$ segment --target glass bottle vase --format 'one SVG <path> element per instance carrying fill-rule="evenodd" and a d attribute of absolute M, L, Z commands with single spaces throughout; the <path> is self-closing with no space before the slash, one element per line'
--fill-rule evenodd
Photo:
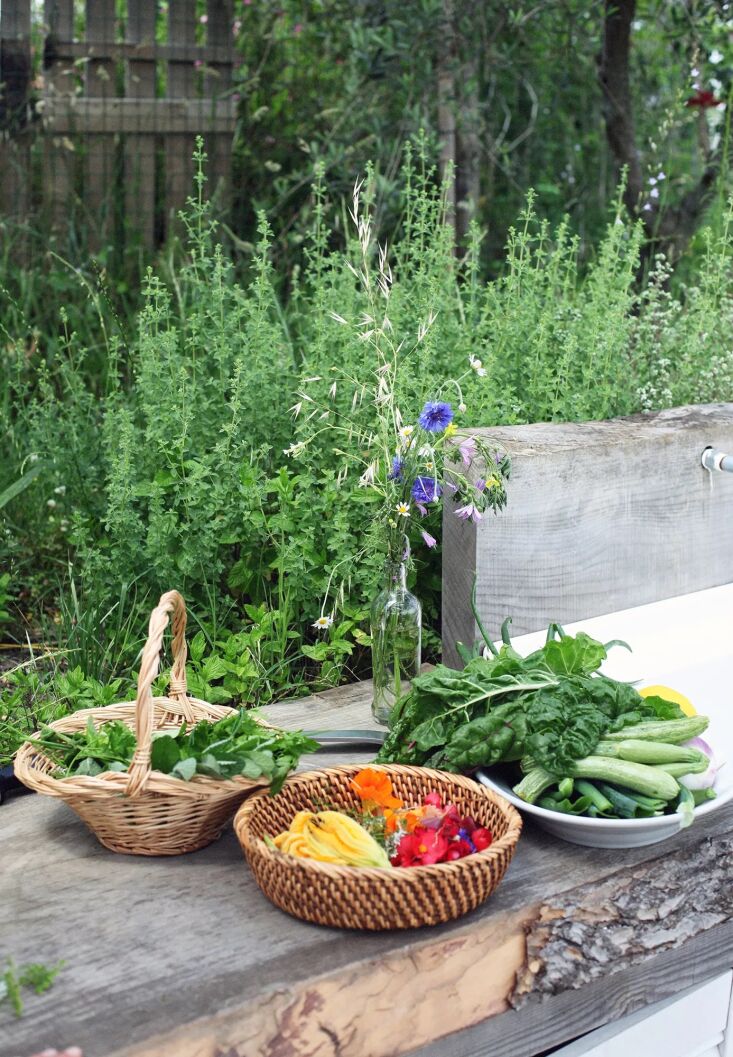
<path fill-rule="evenodd" d="M 421 661 L 421 603 L 406 587 L 406 566 L 404 562 L 388 562 L 385 571 L 385 585 L 373 601 L 371 608 L 372 661 L 374 690 L 372 713 L 376 723 L 387 725 L 390 713 L 396 702 L 406 691 L 406 684 L 419 673 Z"/>

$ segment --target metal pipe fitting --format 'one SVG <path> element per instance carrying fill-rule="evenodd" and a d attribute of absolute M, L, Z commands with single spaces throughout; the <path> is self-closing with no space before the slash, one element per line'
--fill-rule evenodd
<path fill-rule="evenodd" d="M 733 456 L 716 450 L 712 446 L 708 446 L 702 453 L 701 460 L 702 466 L 709 471 L 720 471 L 733 473 Z"/>

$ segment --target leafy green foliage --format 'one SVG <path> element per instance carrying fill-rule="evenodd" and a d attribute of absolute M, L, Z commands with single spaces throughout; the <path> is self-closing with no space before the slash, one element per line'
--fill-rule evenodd
<path fill-rule="evenodd" d="M 461 672 L 440 665 L 414 680 L 410 691 L 396 709 L 389 734 L 379 754 L 378 760 L 437 766 L 450 770 L 464 771 L 531 756 L 533 764 L 558 777 L 572 772 L 573 761 L 590 755 L 604 733 L 619 730 L 647 719 L 670 719 L 682 716 L 678 706 L 658 698 L 643 699 L 633 687 L 595 673 L 607 656 L 606 647 L 583 632 L 574 637 L 564 635 L 558 640 L 549 635 L 546 645 L 524 659 L 508 644 L 488 659 L 473 658 Z"/>
<path fill-rule="evenodd" d="M 240 710 L 216 722 L 201 721 L 188 730 L 184 724 L 175 735 L 157 732 L 154 736 L 151 753 L 151 768 L 189 782 L 196 774 L 217 778 L 231 778 L 239 775 L 252 779 L 263 778 L 268 781 L 273 792 L 277 792 L 303 753 L 316 750 L 318 744 L 299 732 L 282 731 L 262 726 L 249 711 Z M 96 775 L 108 770 L 125 771 L 130 764 L 137 743 L 133 731 L 121 721 L 111 721 L 96 728 L 90 718 L 84 730 L 65 734 L 46 727 L 38 740 L 45 753 L 57 764 L 59 778 L 74 775 Z"/>
<path fill-rule="evenodd" d="M 61 711 L 99 701 L 102 686 L 131 683 L 149 609 L 162 590 L 179 587 L 200 623 L 188 670 L 191 692 L 207 700 L 255 704 L 330 686 L 368 672 L 366 613 L 382 571 L 374 498 L 349 465 L 366 454 L 353 440 L 374 431 L 374 409 L 363 396 L 374 380 L 361 328 L 337 320 L 361 321 L 373 306 L 352 272 L 361 250 L 328 199 L 323 167 L 315 166 L 310 229 L 303 238 L 301 267 L 289 275 L 287 304 L 282 296 L 283 258 L 274 264 L 273 235 L 262 215 L 246 278 L 226 252 L 200 179 L 188 209 L 185 254 L 147 272 L 135 325 L 117 319 L 81 274 L 79 288 L 97 312 L 93 326 L 63 285 L 53 329 L 36 337 L 20 316 L 7 317 L 0 368 L 0 432 L 7 441 L 0 469 L 0 495 L 26 482 L 3 506 L 0 563 L 34 622 L 30 634 L 60 643 L 69 670 L 96 682 L 73 692 L 32 670 L 5 680 L 0 716 L 27 731 Z M 721 205 L 712 228 L 700 237 L 705 257 L 684 288 L 675 288 L 663 263 L 639 286 L 642 234 L 616 201 L 592 253 L 574 219 L 548 223 L 541 199 L 531 193 L 509 235 L 497 278 L 484 282 L 481 230 L 473 228 L 464 256 L 455 257 L 428 139 L 407 149 L 399 180 L 389 192 L 389 212 L 400 220 L 391 253 L 390 322 L 396 334 L 414 336 L 427 319 L 434 319 L 412 358 L 398 358 L 394 382 L 397 406 L 412 409 L 479 358 L 486 375 L 472 369 L 464 385 L 460 426 L 592 418 L 702 399 L 733 400 L 733 268 L 733 211 Z M 423 602 L 427 642 L 439 649 L 440 552 L 416 547 L 409 582 Z M 384 186 L 382 174 L 370 168 L 362 194 L 378 223 Z M 567 675 L 575 663 L 557 641 L 548 672 Z M 326 632 L 312 628 L 325 596 L 335 618 Z M 18 605 L 8 632 L 25 637 Z M 0 753 L 17 744 L 16 733 L 2 731 Z M 283 451 L 308 440 L 292 460 Z M 429 514 L 423 526 L 439 536 Z"/>
<path fill-rule="evenodd" d="M 3 679 L 5 685 L 0 697 L 0 764 L 8 763 L 27 736 L 47 724 L 77 710 L 104 706 L 119 700 L 124 679 L 118 678 L 104 684 L 93 678 L 84 675 L 78 666 L 65 672 L 53 667 L 44 669 L 42 660 L 35 664 L 25 664 L 6 674 Z"/>

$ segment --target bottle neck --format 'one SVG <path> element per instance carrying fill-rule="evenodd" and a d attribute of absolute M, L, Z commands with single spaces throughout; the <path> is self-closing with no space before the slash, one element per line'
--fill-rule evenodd
<path fill-rule="evenodd" d="M 388 560 L 385 564 L 385 578 L 386 586 L 391 588 L 398 587 L 406 590 L 406 575 L 407 571 L 405 561 L 400 561 Z"/>

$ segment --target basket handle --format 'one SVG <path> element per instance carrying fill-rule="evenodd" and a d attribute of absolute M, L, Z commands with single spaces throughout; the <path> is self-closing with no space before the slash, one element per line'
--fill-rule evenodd
<path fill-rule="evenodd" d="M 137 745 L 128 770 L 127 795 L 133 797 L 142 792 L 151 770 L 150 766 L 154 709 L 151 687 L 158 673 L 164 633 L 172 613 L 172 642 L 173 664 L 170 675 L 168 696 L 177 700 L 183 707 L 184 718 L 191 719 L 187 701 L 186 665 L 187 649 L 185 636 L 186 622 L 186 609 L 184 600 L 179 592 L 172 590 L 162 595 L 157 607 L 151 612 L 147 641 L 142 653 L 138 682 L 135 719 L 135 729 Z"/>

